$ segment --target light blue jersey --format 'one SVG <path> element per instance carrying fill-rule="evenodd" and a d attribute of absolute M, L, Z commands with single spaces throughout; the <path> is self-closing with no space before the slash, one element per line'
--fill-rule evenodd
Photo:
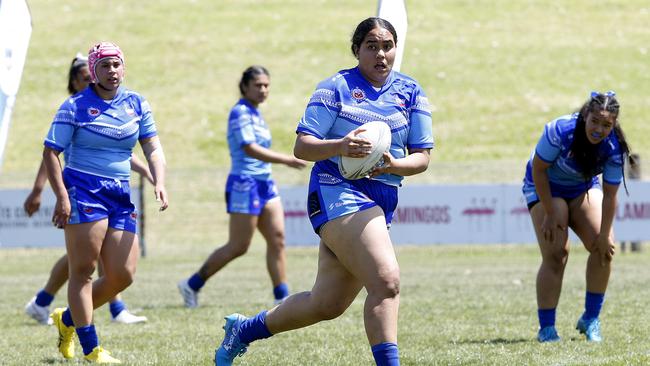
<path fill-rule="evenodd" d="M 48 147 L 60 152 L 66 151 L 66 168 L 98 176 L 122 180 L 128 180 L 130 176 L 130 160 L 133 148 L 138 140 L 158 135 L 149 103 L 136 92 L 120 87 L 115 97 L 109 101 L 102 100 L 90 86 L 81 92 L 70 97 L 62 104 L 56 114 L 44 143 Z"/>
<path fill-rule="evenodd" d="M 409 149 L 414 148 L 430 149 L 434 147 L 431 114 L 427 97 L 416 81 L 409 77 L 395 71 L 391 72 L 383 87 L 377 90 L 363 77 L 357 67 L 340 71 L 336 75 L 321 82 L 313 93 L 303 116 L 299 122 L 297 132 L 309 134 L 321 139 L 340 139 L 353 130 L 368 122 L 375 121 L 382 121 L 388 124 L 392 133 L 392 140 L 390 148 L 391 155 L 397 159 L 405 157 Z M 400 186 L 403 177 L 391 174 L 384 174 L 373 179 L 394 186 Z M 334 163 L 338 163 L 338 155 L 329 159 Z"/>
<path fill-rule="evenodd" d="M 585 192 L 598 182 L 597 176 L 586 182 L 580 168 L 572 157 L 571 146 L 573 142 L 578 113 L 560 117 L 546 124 L 542 135 L 527 164 L 523 190 L 529 203 L 537 199 L 532 174 L 532 161 L 535 155 L 552 166 L 546 169 L 553 197 L 573 198 Z M 621 183 L 623 178 L 623 157 L 616 133 L 612 131 L 604 140 L 600 142 L 598 151 L 600 164 L 597 168 L 596 175 L 602 174 L 603 181 L 608 184 L 617 185 Z"/>
<path fill-rule="evenodd" d="M 245 175 L 253 177 L 258 180 L 265 180 L 269 178 L 271 173 L 271 163 L 262 161 L 247 155 L 243 148 L 246 145 L 255 143 L 265 148 L 270 148 L 272 141 L 271 134 L 268 126 L 257 109 L 244 99 L 240 99 L 231 110 L 228 120 L 227 138 L 232 162 L 230 175 Z"/>

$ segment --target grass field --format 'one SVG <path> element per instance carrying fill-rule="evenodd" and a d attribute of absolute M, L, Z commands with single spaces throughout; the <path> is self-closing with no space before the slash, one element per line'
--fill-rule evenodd
<path fill-rule="evenodd" d="M 402 274 L 402 289 L 399 330 L 399 342 L 403 365 L 644 365 L 650 363 L 647 321 L 650 317 L 647 304 L 650 293 L 647 285 L 649 252 L 619 255 L 602 316 L 604 343 L 588 345 L 574 328 L 583 306 L 585 251 L 579 245 L 574 245 L 558 310 L 557 326 L 563 339 L 561 343 L 540 345 L 535 339 L 537 327 L 534 281 L 539 260 L 537 249 L 532 246 L 454 246 L 400 247 L 398 253 Z M 171 247 L 151 246 L 148 258 L 141 260 L 137 281 L 123 294 L 127 304 L 149 317 L 149 323 L 139 326 L 112 325 L 106 307 L 96 311 L 96 325 L 103 345 L 128 365 L 209 365 L 215 348 L 224 333 L 221 329 L 223 316 L 235 311 L 251 315 L 271 305 L 270 283 L 264 269 L 263 246 L 259 241 L 248 255 L 230 265 L 210 281 L 201 293 L 201 307 L 194 310 L 185 309 L 175 287 L 177 280 L 193 271 L 210 250 L 210 245 L 184 243 Z M 37 325 L 23 313 L 22 307 L 45 280 L 45 269 L 61 254 L 61 250 L 0 250 L 0 278 L 3 295 L 0 305 L 0 322 L 6 335 L 0 338 L 2 365 L 67 364 L 56 352 L 56 331 L 51 327 Z M 362 321 L 363 295 L 340 318 L 300 330 L 286 333 L 252 344 L 244 358 L 239 359 L 241 365 L 372 365 Z M 291 248 L 288 253 L 290 286 L 295 290 L 309 289 L 315 277 L 316 250 L 312 248 Z M 57 306 L 64 305 L 65 291 L 54 300 Z"/>
<path fill-rule="evenodd" d="M 262 238 L 256 237 L 252 251 L 211 280 L 202 293 L 202 307 L 192 312 L 183 308 L 174 284 L 193 272 L 210 251 L 227 238 L 222 189 L 229 166 L 225 135 L 227 113 L 238 97 L 236 85 L 242 69 L 253 63 L 266 65 L 272 73 L 271 97 L 261 110 L 273 131 L 275 149 L 289 153 L 293 145 L 295 126 L 316 83 L 340 69 L 354 66 L 348 42 L 355 24 L 376 11 L 376 0 L 223 0 L 63 1 L 29 0 L 34 28 L 0 177 L 0 188 L 26 188 L 31 185 L 42 152 L 42 141 L 56 108 L 65 98 L 66 71 L 71 57 L 101 39 L 112 39 L 126 51 L 127 86 L 142 93 L 151 102 L 168 159 L 169 211 L 156 213 L 149 188 L 146 214 L 148 257 L 140 262 L 137 281 L 123 294 L 128 304 L 150 318 L 148 325 L 132 327 L 110 324 L 107 309 L 96 311 L 98 331 L 103 344 L 119 358 L 131 365 L 209 365 L 215 345 L 221 340 L 222 317 L 236 310 L 249 315 L 271 305 L 270 283 L 264 269 Z M 591 90 L 616 90 L 622 106 L 621 120 L 633 150 L 643 157 L 643 172 L 650 172 L 650 125 L 645 121 L 650 100 L 650 75 L 647 71 L 650 7 L 645 0 L 613 1 L 510 1 L 407 0 L 409 28 L 402 70 L 422 83 L 433 105 L 434 133 L 437 145 L 428 172 L 406 179 L 406 183 L 520 182 L 524 165 L 544 123 L 579 107 Z M 537 327 L 534 282 L 539 256 L 536 246 L 455 246 L 398 247 L 402 276 L 399 342 L 404 365 L 650 365 L 647 299 L 650 253 L 618 255 L 602 317 L 604 344 L 586 344 L 573 328 L 583 306 L 585 250 L 574 244 L 558 312 L 559 344 L 541 345 L 534 341 Z M 50 267 L 63 249 L 0 250 L 0 323 L 5 336 L 0 337 L 0 365 L 66 364 L 55 350 L 55 329 L 34 325 L 21 308 L 44 283 Z M 241 365 L 372 365 L 372 359 L 363 331 L 361 296 L 341 318 L 253 344 Z M 289 249 L 289 277 L 292 290 L 308 290 L 314 279 L 317 258 L 314 247 Z M 275 166 L 274 175 L 280 185 L 305 184 L 308 174 Z M 65 290 L 60 291 L 54 305 L 65 305 Z"/>

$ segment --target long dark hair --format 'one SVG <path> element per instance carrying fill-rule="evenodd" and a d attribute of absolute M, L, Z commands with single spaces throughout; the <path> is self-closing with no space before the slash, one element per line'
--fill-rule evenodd
<path fill-rule="evenodd" d="M 360 46 L 367 34 L 375 28 L 382 28 L 388 30 L 392 35 L 394 39 L 394 43 L 397 44 L 397 34 L 395 29 L 392 24 L 388 21 L 382 18 L 376 17 L 371 17 L 364 20 L 358 24 L 352 36 L 351 41 L 351 50 L 354 56 L 357 57 Z"/>
<path fill-rule="evenodd" d="M 605 111 L 609 112 L 615 119 L 614 127 L 612 132 L 616 134 L 622 155 L 623 162 L 629 154 L 629 147 L 622 129 L 618 120 L 620 106 L 613 92 L 601 93 L 594 92 L 588 101 L 586 101 L 580 110 L 577 118 L 573 141 L 570 150 L 578 166 L 582 169 L 582 174 L 586 181 L 590 181 L 597 173 L 598 169 L 603 163 L 602 158 L 598 152 L 601 144 L 592 144 L 588 141 L 586 133 L 586 119 L 589 114 Z M 624 174 L 624 163 L 621 168 Z"/>
<path fill-rule="evenodd" d="M 239 89 L 242 96 L 244 95 L 244 86 L 248 84 L 249 81 L 254 79 L 257 75 L 265 75 L 270 77 L 270 74 L 266 68 L 260 65 L 254 65 L 247 68 L 242 74 L 239 84 Z"/>
<path fill-rule="evenodd" d="M 86 58 L 78 54 L 72 61 L 69 69 L 68 78 L 68 84 L 67 88 L 70 95 L 73 95 L 77 93 L 77 90 L 75 90 L 73 83 L 82 68 L 88 66 L 88 62 Z"/>

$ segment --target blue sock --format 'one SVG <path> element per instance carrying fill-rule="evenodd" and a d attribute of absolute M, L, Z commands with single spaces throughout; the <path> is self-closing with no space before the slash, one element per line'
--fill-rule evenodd
<path fill-rule="evenodd" d="M 81 345 L 83 349 L 84 355 L 87 355 L 91 353 L 95 347 L 97 347 L 99 344 L 98 338 L 93 324 L 78 328 L 76 328 L 76 332 L 78 336 Z"/>
<path fill-rule="evenodd" d="M 240 329 L 239 339 L 243 342 L 248 344 L 256 340 L 268 338 L 272 336 L 265 323 L 266 315 L 267 311 L 266 310 L 259 313 L 255 316 L 246 320 L 241 324 Z"/>
<path fill-rule="evenodd" d="M 55 296 L 48 293 L 43 289 L 38 292 L 36 296 L 35 303 L 40 306 L 43 307 L 49 306 L 52 302 Z"/>
<path fill-rule="evenodd" d="M 538 320 L 539 318 L 540 329 L 542 329 L 548 326 L 555 326 L 556 312 L 556 308 L 551 308 L 553 309 L 538 309 Z"/>
<path fill-rule="evenodd" d="M 375 362 L 377 366 L 400 366 L 398 346 L 394 343 L 385 342 L 372 346 L 371 348 Z"/>
<path fill-rule="evenodd" d="M 287 284 L 286 283 L 282 283 L 278 285 L 273 289 L 274 296 L 276 300 L 280 300 L 283 299 L 289 295 L 289 289 Z"/>
<path fill-rule="evenodd" d="M 198 275 L 198 273 L 197 272 L 188 279 L 188 283 L 189 287 L 198 292 L 205 285 L 205 281 Z"/>
<path fill-rule="evenodd" d="M 65 326 L 72 326 L 74 325 L 73 321 L 71 317 L 71 313 L 69 308 L 68 308 L 63 312 L 62 317 L 62 321 Z"/>
<path fill-rule="evenodd" d="M 585 311 L 583 315 L 583 319 L 593 319 L 598 318 L 604 302 L 604 298 L 605 294 L 601 294 L 593 293 L 587 291 L 585 301 Z"/>
<path fill-rule="evenodd" d="M 108 304 L 110 305 L 109 306 L 110 312 L 113 318 L 117 317 L 118 314 L 127 308 L 124 302 L 120 300 Z"/>

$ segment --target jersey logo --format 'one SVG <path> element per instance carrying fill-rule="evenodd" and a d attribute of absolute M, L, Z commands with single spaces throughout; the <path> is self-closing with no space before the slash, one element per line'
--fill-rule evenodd
<path fill-rule="evenodd" d="M 94 107 L 89 107 L 87 110 L 88 115 L 92 117 L 97 117 L 101 113 L 99 109 Z"/>
<path fill-rule="evenodd" d="M 401 107 L 405 107 L 405 99 L 400 98 L 399 96 L 395 95 L 395 102 Z"/>
<path fill-rule="evenodd" d="M 352 98 L 359 102 L 363 101 L 366 97 L 364 91 L 357 87 L 355 87 L 351 92 L 351 94 Z"/>

